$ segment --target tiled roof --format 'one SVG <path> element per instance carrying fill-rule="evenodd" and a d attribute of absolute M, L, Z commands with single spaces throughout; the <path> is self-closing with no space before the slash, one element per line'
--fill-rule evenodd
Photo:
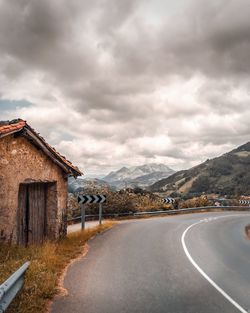
<path fill-rule="evenodd" d="M 47 143 L 43 137 L 42 137 L 23 120 L 21 119 L 15 119 L 17 120 L 7 121 L 0 121 L 0 138 L 14 133 L 21 132 L 21 131 L 26 129 L 32 132 L 35 137 L 42 142 L 43 145 L 53 154 L 55 158 L 65 165 L 74 176 L 78 176 L 82 175 L 82 173 L 79 169 L 79 168 L 75 166 L 51 146 Z"/>
<path fill-rule="evenodd" d="M 3 135 L 4 135 L 19 131 L 23 129 L 26 124 L 26 122 L 22 120 L 14 120 L 10 122 L 9 121 L 5 122 L 0 122 L 0 138 L 2 134 Z"/>

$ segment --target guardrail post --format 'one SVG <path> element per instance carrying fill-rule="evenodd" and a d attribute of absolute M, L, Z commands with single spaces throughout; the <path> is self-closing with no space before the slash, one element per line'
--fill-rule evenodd
<path fill-rule="evenodd" d="M 84 204 L 80 204 L 81 210 L 81 229 L 85 229 L 85 205 Z"/>
<path fill-rule="evenodd" d="M 103 224 L 102 223 L 102 203 L 99 203 L 99 225 Z"/>

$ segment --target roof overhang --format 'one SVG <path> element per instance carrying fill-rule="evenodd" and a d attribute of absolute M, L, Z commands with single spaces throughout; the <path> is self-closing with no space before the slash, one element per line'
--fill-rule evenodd
<path fill-rule="evenodd" d="M 73 176 L 75 177 L 83 175 L 79 168 L 75 166 L 63 156 L 57 152 L 54 148 L 47 143 L 44 138 L 28 125 L 25 121 L 18 119 L 19 120 L 14 120 L 10 122 L 1 122 L 0 127 L 0 138 L 11 135 L 22 136 L 30 142 L 39 149 L 41 149 L 45 155 L 46 155 L 56 164 L 64 171 L 67 176 Z"/>

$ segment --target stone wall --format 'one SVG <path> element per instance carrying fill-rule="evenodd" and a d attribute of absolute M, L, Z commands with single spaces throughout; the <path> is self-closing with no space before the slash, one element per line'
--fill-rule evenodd
<path fill-rule="evenodd" d="M 0 240 L 4 240 L 12 243 L 16 243 L 17 235 L 17 221 L 16 214 L 18 206 L 18 198 L 19 184 L 28 181 L 43 181 L 54 182 L 48 190 L 48 202 L 47 206 L 48 212 L 48 232 L 50 239 L 54 239 L 65 233 L 66 230 L 65 219 L 67 207 L 67 179 L 59 166 L 57 165 L 40 150 L 39 150 L 26 139 L 20 136 L 16 137 L 10 135 L 0 139 Z"/>

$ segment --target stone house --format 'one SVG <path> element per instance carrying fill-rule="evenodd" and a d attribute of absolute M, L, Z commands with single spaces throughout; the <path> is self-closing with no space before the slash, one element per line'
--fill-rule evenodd
<path fill-rule="evenodd" d="M 66 228 L 67 198 L 68 194 L 67 189 L 67 180 L 70 175 L 76 177 L 82 175 L 81 171 L 53 148 L 33 129 L 24 120 L 18 119 L 12 121 L 0 122 L 0 241 L 23 245 L 32 244 L 38 244 L 47 239 L 54 240 L 66 234 Z"/>

